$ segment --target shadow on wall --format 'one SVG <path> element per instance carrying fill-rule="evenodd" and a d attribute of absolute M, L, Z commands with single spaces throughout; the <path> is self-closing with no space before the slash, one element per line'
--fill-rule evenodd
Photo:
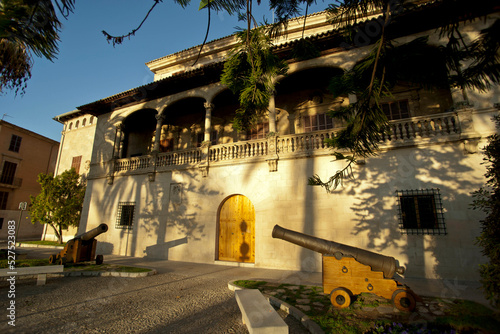
<path fill-rule="evenodd" d="M 154 245 L 146 247 L 145 253 L 147 258 L 151 258 L 168 259 L 169 257 L 169 249 L 179 245 L 186 244 L 188 243 L 188 238 L 186 235 L 186 237 L 175 240 L 169 241 L 161 244 L 161 243 Z"/>
<path fill-rule="evenodd" d="M 141 208 L 138 218 L 140 233 L 148 240 L 155 240 L 155 244 L 144 247 L 143 252 L 144 256 L 155 258 L 169 259 L 169 250 L 174 247 L 191 242 L 203 240 L 206 235 L 205 231 L 206 225 L 200 223 L 197 212 L 201 212 L 204 208 L 198 203 L 203 203 L 203 199 L 221 194 L 219 192 L 209 189 L 205 185 L 197 186 L 200 177 L 198 173 L 187 170 L 182 172 L 181 182 L 176 182 L 171 175 L 165 174 L 149 186 L 145 208 Z"/>
<path fill-rule="evenodd" d="M 356 199 L 351 209 L 356 216 L 353 220 L 356 224 L 352 233 L 367 240 L 366 248 L 387 255 L 399 252 L 401 265 L 406 265 L 406 277 L 420 277 L 471 280 L 478 265 L 477 261 L 480 251 L 474 247 L 474 239 L 478 232 L 479 224 L 475 224 L 480 218 L 467 207 L 471 201 L 470 192 L 478 188 L 483 181 L 482 177 L 474 173 L 482 157 L 478 155 L 465 155 L 458 145 L 441 145 L 427 148 L 390 151 L 368 160 L 366 166 L 359 166 L 357 175 L 350 193 Z M 397 190 L 431 189 L 439 188 L 442 201 L 446 234 L 428 235 L 435 233 L 432 229 L 423 234 L 413 235 L 402 227 L 399 222 Z M 457 277 L 457 273 L 464 270 L 458 268 L 471 268 L 461 277 Z"/>
<path fill-rule="evenodd" d="M 96 254 L 109 255 L 113 253 L 113 249 L 114 247 L 112 243 L 107 242 L 103 242 L 98 240 L 97 243 L 96 250 Z"/>

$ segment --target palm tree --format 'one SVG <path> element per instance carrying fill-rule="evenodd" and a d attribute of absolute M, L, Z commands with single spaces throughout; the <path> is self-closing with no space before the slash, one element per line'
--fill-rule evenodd
<path fill-rule="evenodd" d="M 371 53 L 341 77 L 333 78 L 331 86 L 334 97 L 356 94 L 357 102 L 339 110 L 331 112 L 331 116 L 343 119 L 348 126 L 335 137 L 327 142 L 335 149 L 347 149 L 352 155 L 335 154 L 337 159 L 344 159 L 348 162 L 345 168 L 337 172 L 326 181 L 321 180 L 317 175 L 309 178 L 309 184 L 323 186 L 328 191 L 332 191 L 342 184 L 344 178 L 351 176 L 351 168 L 356 159 L 376 154 L 377 146 L 388 121 L 379 104 L 380 98 L 391 95 L 391 91 L 398 82 L 409 82 L 428 87 L 456 87 L 461 89 L 465 105 L 467 102 L 466 88 L 486 91 L 492 84 L 500 83 L 500 58 L 498 51 L 499 21 L 483 31 L 479 39 L 468 44 L 460 33 L 461 24 L 465 21 L 472 21 L 486 14 L 495 6 L 494 1 L 485 0 L 481 7 L 471 8 L 470 3 L 463 0 L 441 0 L 425 4 L 425 10 L 437 12 L 443 23 L 440 34 L 448 40 L 447 44 L 440 48 L 430 47 L 425 39 L 418 39 L 403 45 L 396 44 L 395 39 L 398 35 L 392 27 L 397 25 L 408 17 L 408 13 L 417 12 L 422 9 L 418 7 L 422 2 L 403 0 L 346 0 L 329 6 L 332 23 L 342 26 L 341 30 L 350 42 L 348 47 L 356 47 L 356 34 L 367 16 L 377 14 L 382 15 L 377 21 L 380 26 L 379 33 L 370 41 L 372 48 Z M 472 64 L 465 70 L 463 65 L 466 61 Z"/>
<path fill-rule="evenodd" d="M 58 52 L 59 32 L 62 25 L 57 16 L 56 8 L 65 18 L 73 11 L 75 0 L 58 0 L 54 1 L 46 0 L 31 1 L 19 0 L 1 0 L 0 5 L 0 92 L 8 89 L 23 93 L 27 85 L 27 81 L 31 76 L 31 69 L 33 65 L 33 55 L 51 60 L 55 59 Z"/>

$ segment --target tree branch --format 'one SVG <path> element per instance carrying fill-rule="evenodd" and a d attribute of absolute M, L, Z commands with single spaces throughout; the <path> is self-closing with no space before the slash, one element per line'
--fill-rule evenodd
<path fill-rule="evenodd" d="M 126 35 L 118 36 L 113 36 L 109 34 L 105 31 L 103 30 L 102 32 L 105 36 L 108 42 L 108 44 L 111 40 L 114 47 L 117 44 L 122 44 L 125 38 L 129 38 L 134 35 L 142 26 L 149 16 L 150 14 L 153 10 L 159 3 L 163 1 L 164 0 L 154 0 L 155 2 L 137 28 L 136 28 L 127 34 Z"/>

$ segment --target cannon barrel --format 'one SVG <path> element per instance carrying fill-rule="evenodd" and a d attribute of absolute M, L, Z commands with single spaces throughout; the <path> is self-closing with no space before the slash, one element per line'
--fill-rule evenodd
<path fill-rule="evenodd" d="M 106 232 L 108 229 L 108 227 L 105 223 L 101 224 L 97 227 L 82 234 L 75 237 L 75 239 L 80 239 L 86 241 L 90 240 L 101 234 Z"/>
<path fill-rule="evenodd" d="M 373 271 L 378 271 L 383 272 L 385 278 L 393 278 L 395 272 L 402 274 L 404 273 L 404 267 L 398 267 L 396 261 L 393 257 L 386 256 L 351 246 L 346 245 L 339 243 L 318 238 L 305 234 L 283 228 L 276 224 L 272 233 L 272 237 L 281 239 L 322 254 L 331 254 L 340 253 L 345 256 L 351 256 L 359 262 L 363 264 L 371 267 Z"/>

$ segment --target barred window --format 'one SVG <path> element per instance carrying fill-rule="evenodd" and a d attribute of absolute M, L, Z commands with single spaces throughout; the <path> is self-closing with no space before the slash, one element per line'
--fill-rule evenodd
<path fill-rule="evenodd" d="M 399 224 L 400 230 L 402 234 L 416 234 L 447 235 L 444 219 L 442 204 L 439 189 L 424 189 L 422 190 L 400 190 L 396 191 L 398 202 Z"/>
<path fill-rule="evenodd" d="M 18 164 L 7 161 L 5 161 L 3 167 L 2 172 L 0 176 L 0 183 L 12 185 L 14 182 L 14 177 L 16 172 L 17 166 L 17 165 Z"/>
<path fill-rule="evenodd" d="M 333 128 L 333 120 L 328 114 L 324 113 L 321 113 L 323 114 L 319 114 L 310 116 L 304 116 L 304 131 L 307 132 L 317 131 L 322 130 L 329 129 Z"/>
<path fill-rule="evenodd" d="M 119 202 L 118 209 L 117 219 L 115 227 L 121 229 L 132 229 L 134 219 L 135 203 L 136 202 Z"/>
<path fill-rule="evenodd" d="M 397 101 L 386 103 L 381 103 L 380 105 L 386 116 L 388 120 L 396 120 L 410 117 L 408 100 L 399 100 L 401 101 Z"/>
<path fill-rule="evenodd" d="M 22 139 L 22 137 L 16 135 L 12 135 L 9 147 L 9 151 L 15 152 L 19 152 Z"/>

